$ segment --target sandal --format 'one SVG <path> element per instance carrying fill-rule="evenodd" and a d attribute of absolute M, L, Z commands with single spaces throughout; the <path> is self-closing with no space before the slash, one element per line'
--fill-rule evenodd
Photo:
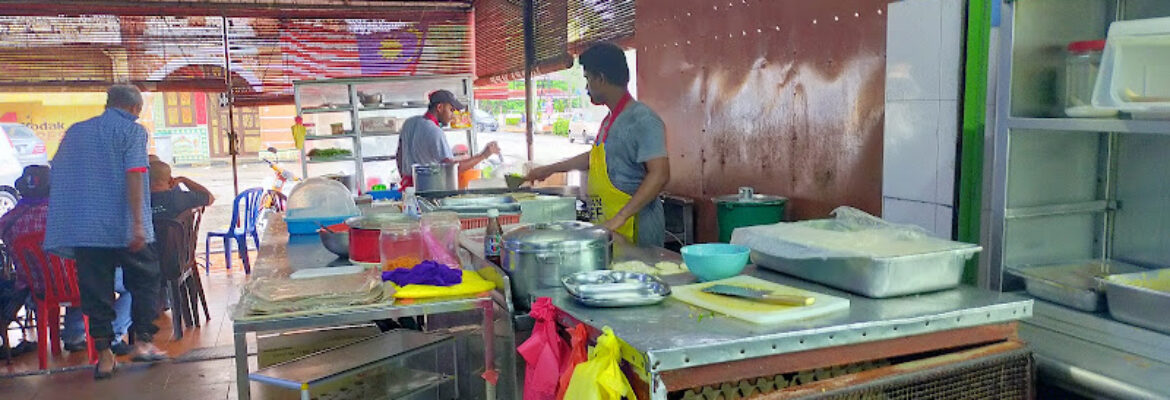
<path fill-rule="evenodd" d="M 94 366 L 94 380 L 105 380 L 111 378 L 118 369 L 118 364 L 115 359 L 113 368 L 107 372 L 101 372 L 100 367 L 100 363 Z"/>

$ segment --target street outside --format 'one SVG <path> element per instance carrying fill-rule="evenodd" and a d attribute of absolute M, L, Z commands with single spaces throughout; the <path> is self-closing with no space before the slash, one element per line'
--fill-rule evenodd
<path fill-rule="evenodd" d="M 216 199 L 215 203 L 206 210 L 200 227 L 199 250 L 201 256 L 207 231 L 226 229 L 231 222 L 231 205 L 234 194 L 230 160 L 220 159 L 207 166 L 176 166 L 173 172 L 175 176 L 185 176 L 205 186 L 212 192 Z M 580 154 L 589 150 L 589 145 L 581 144 L 570 144 L 567 137 L 547 135 L 534 136 L 535 162 L 539 164 L 547 164 Z M 499 131 L 478 133 L 478 140 L 481 146 L 491 141 L 498 142 L 507 162 L 526 160 L 526 141 L 523 133 Z M 269 167 L 254 156 L 240 157 L 238 164 L 239 186 L 241 190 L 254 187 L 262 187 L 274 173 Z M 283 163 L 282 166 L 289 169 L 300 177 L 301 171 L 299 163 Z M 213 251 L 222 251 L 222 241 L 218 238 L 212 241 L 211 247 Z"/>

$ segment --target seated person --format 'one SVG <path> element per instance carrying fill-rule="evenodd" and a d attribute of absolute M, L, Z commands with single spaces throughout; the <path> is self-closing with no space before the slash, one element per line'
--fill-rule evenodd
<path fill-rule="evenodd" d="M 151 161 L 149 169 L 150 174 L 151 206 L 153 218 L 175 219 L 186 211 L 210 205 L 214 202 L 214 197 L 207 188 L 185 177 L 172 177 L 172 171 L 169 165 L 161 161 Z M 180 184 L 188 189 L 186 190 L 181 189 Z"/>
<path fill-rule="evenodd" d="M 50 166 L 34 165 L 25 168 L 23 174 L 14 185 L 22 196 L 15 208 L 0 218 L 0 239 L 7 243 L 13 243 L 16 238 L 29 234 L 44 233 L 47 213 L 50 182 Z M 124 288 L 120 268 L 115 275 L 115 291 L 118 295 L 114 306 L 116 315 L 113 325 L 115 335 L 112 350 L 119 355 L 129 353 L 129 346 L 121 340 L 126 334 L 131 323 L 130 313 L 131 299 L 129 292 Z M 72 352 L 86 350 L 86 342 L 83 315 L 79 307 L 67 307 L 64 318 L 64 327 L 62 335 L 65 350 Z M 43 296 L 44 287 L 35 287 L 31 290 L 34 295 Z M 30 299 L 26 304 L 27 310 L 35 310 L 35 304 Z M 34 285 L 40 285 L 42 279 L 34 276 Z"/>

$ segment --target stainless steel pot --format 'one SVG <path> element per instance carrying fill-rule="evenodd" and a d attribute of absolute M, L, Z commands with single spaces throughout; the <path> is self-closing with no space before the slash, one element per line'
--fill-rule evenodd
<path fill-rule="evenodd" d="M 561 222 L 529 224 L 509 231 L 504 236 L 503 251 L 501 262 L 511 277 L 513 294 L 518 304 L 528 306 L 534 301 L 536 290 L 562 287 L 561 277 L 580 272 L 606 269 L 611 260 L 613 239 L 611 233 L 604 228 L 583 222 L 566 221 Z"/>
<path fill-rule="evenodd" d="M 412 168 L 414 183 L 416 192 L 445 191 L 453 191 L 458 189 L 458 164 L 454 163 L 433 163 L 429 164 L 414 164 Z"/>

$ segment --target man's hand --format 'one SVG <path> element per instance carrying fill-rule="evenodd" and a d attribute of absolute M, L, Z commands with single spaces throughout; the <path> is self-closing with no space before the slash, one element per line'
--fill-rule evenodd
<path fill-rule="evenodd" d="M 500 154 L 500 148 L 497 142 L 493 141 L 487 144 L 484 148 L 481 154 L 490 156 L 491 155 Z"/>
<path fill-rule="evenodd" d="M 551 169 L 547 167 L 538 167 L 530 170 L 525 179 L 526 182 L 533 182 L 542 181 L 548 178 L 553 173 Z"/>
<path fill-rule="evenodd" d="M 611 231 L 616 232 L 627 222 L 628 218 L 623 218 L 617 215 L 615 218 L 607 220 L 603 223 L 603 226 Z"/>
<path fill-rule="evenodd" d="M 135 228 L 128 246 L 131 252 L 136 253 L 144 249 L 146 242 L 146 238 L 144 228 L 143 229 L 140 224 L 139 226 Z"/>

